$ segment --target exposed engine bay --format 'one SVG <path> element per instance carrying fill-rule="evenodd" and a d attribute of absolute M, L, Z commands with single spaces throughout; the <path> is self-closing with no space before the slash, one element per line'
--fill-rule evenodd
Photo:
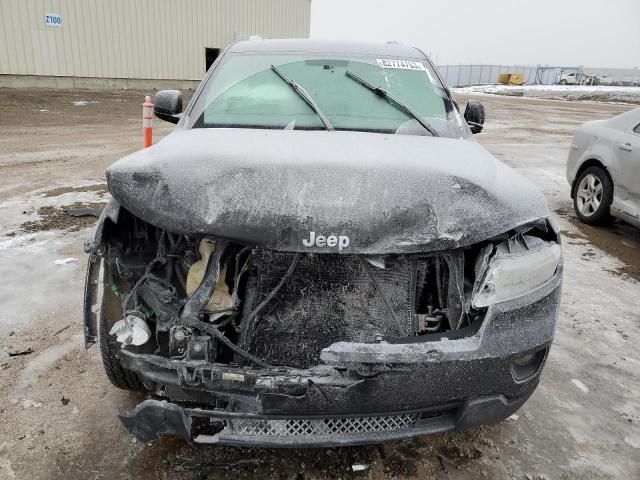
<path fill-rule="evenodd" d="M 100 247 L 104 262 L 103 312 L 112 348 L 164 357 L 168 359 L 267 368 L 285 367 L 295 369 L 310 368 L 321 364 L 320 355 L 323 349 L 337 342 L 369 343 L 406 343 L 443 338 L 454 339 L 472 335 L 480 326 L 487 304 L 473 306 L 472 298 L 484 298 L 476 277 L 488 266 L 488 258 L 506 249 L 528 248 L 527 243 L 545 242 L 538 237 L 516 234 L 496 249 L 495 242 L 485 242 L 472 248 L 428 254 L 383 255 L 283 252 L 247 246 L 221 239 L 173 234 L 155 227 L 121 209 L 117 224 L 106 221 L 102 235 L 107 241 Z M 540 236 L 546 233 L 533 226 Z"/>
<path fill-rule="evenodd" d="M 463 309 L 464 295 L 463 256 L 454 254 L 434 255 L 370 256 L 341 254 L 287 253 L 252 248 L 222 240 L 174 235 L 127 214 L 111 237 L 105 253 L 108 288 L 121 302 L 122 316 L 109 331 L 124 348 L 152 353 L 170 358 L 250 365 L 307 368 L 320 363 L 319 354 L 323 348 L 337 341 L 372 343 L 458 330 L 470 324 L 480 315 Z"/>

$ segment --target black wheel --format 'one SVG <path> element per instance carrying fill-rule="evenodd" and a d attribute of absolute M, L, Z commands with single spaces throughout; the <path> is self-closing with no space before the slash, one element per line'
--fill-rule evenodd
<path fill-rule="evenodd" d="M 562 85 L 567 85 L 567 83 L 566 79 L 561 79 L 563 80 L 560 80 L 559 84 Z"/>
<path fill-rule="evenodd" d="M 108 266 L 108 261 L 104 260 L 104 272 L 105 286 L 103 294 L 99 319 L 99 342 L 104 368 L 108 378 L 114 386 L 122 389 L 134 391 L 145 391 L 144 387 L 136 373 L 122 368 L 117 355 L 120 349 L 120 347 L 114 336 L 108 335 L 114 323 L 118 321 L 122 316 L 122 311 L 120 299 L 110 288 L 111 278 Z"/>
<path fill-rule="evenodd" d="M 574 203 L 574 209 L 579 219 L 585 223 L 594 225 L 607 223 L 611 220 L 610 211 L 610 207 L 613 196 L 613 183 L 607 172 L 602 168 L 597 166 L 593 166 L 586 169 L 582 172 L 577 180 L 573 199 Z"/>

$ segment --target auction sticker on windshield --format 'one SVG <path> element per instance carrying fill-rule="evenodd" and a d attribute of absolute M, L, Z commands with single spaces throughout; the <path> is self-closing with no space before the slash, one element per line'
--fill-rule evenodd
<path fill-rule="evenodd" d="M 421 62 L 417 61 L 394 59 L 376 59 L 379 68 L 386 69 L 392 69 L 411 70 L 424 71 L 427 75 L 433 84 L 433 78 L 428 68 Z"/>
<path fill-rule="evenodd" d="M 377 62 L 380 68 L 393 69 L 424 70 L 427 68 L 421 62 L 415 61 L 404 60 L 390 59 L 377 59 Z"/>

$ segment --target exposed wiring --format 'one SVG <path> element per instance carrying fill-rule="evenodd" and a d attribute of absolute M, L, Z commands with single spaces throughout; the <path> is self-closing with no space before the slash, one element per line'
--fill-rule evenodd
<path fill-rule="evenodd" d="M 246 326 L 242 337 L 244 343 L 248 337 L 248 333 L 246 330 L 250 328 L 253 332 L 257 324 L 252 323 L 253 320 L 258 314 L 271 300 L 278 292 L 293 272 L 301 255 L 298 251 L 294 256 L 287 270 L 277 285 L 273 289 L 250 313 L 242 323 Z"/>
<path fill-rule="evenodd" d="M 287 270 L 277 285 L 273 289 L 251 312 L 245 321 L 248 325 L 257 315 L 270 301 L 274 297 L 284 284 L 293 272 L 298 262 L 300 257 L 300 253 L 296 253 L 293 258 L 291 263 Z"/>
<path fill-rule="evenodd" d="M 193 317 L 183 318 L 183 325 L 201 330 L 210 334 L 234 352 L 257 365 L 264 368 L 272 368 L 272 366 L 251 354 L 235 344 L 229 339 L 215 326 L 201 321 Z"/>

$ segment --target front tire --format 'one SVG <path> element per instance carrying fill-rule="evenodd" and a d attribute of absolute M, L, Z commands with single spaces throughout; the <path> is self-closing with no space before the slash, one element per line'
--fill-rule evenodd
<path fill-rule="evenodd" d="M 573 200 L 575 213 L 581 221 L 587 224 L 596 225 L 607 223 L 611 220 L 610 211 L 610 207 L 613 197 L 613 183 L 607 172 L 602 167 L 594 166 L 586 169 L 581 173 L 576 183 L 576 187 Z"/>
<path fill-rule="evenodd" d="M 103 264 L 104 272 L 104 288 L 102 298 L 99 320 L 99 342 L 105 373 L 113 385 L 121 389 L 133 391 L 145 391 L 144 387 L 137 374 L 122 367 L 117 354 L 120 350 L 120 346 L 113 336 L 109 334 L 113 324 L 122 318 L 122 309 L 120 299 L 113 291 L 111 287 L 111 276 L 106 258 Z"/>

